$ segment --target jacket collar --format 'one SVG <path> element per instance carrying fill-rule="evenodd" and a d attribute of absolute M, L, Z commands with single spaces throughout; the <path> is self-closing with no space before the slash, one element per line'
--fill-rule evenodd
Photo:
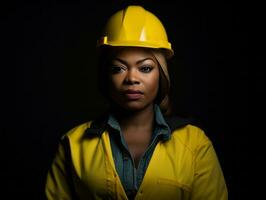
<path fill-rule="evenodd" d="M 161 114 L 157 114 L 156 117 L 156 123 L 157 121 L 158 125 L 161 125 L 169 129 L 170 132 L 172 133 L 176 130 L 185 126 L 189 124 L 193 124 L 193 120 L 191 119 L 182 118 L 178 116 L 167 117 L 163 117 L 163 115 Z M 109 114 L 108 113 L 104 113 L 104 114 L 92 121 L 91 126 L 86 129 L 85 132 L 87 136 L 99 136 L 99 138 L 106 129 L 107 129 L 108 125 Z"/>

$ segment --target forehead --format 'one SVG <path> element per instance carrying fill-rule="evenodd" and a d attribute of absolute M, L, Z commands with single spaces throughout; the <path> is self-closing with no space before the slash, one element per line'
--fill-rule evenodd
<path fill-rule="evenodd" d="M 147 48 L 137 47 L 120 47 L 118 48 L 114 48 L 111 56 L 111 60 L 112 60 L 116 58 L 122 59 L 128 61 L 135 61 L 143 59 L 149 58 L 155 62 L 156 62 L 156 60 L 151 50 Z"/>

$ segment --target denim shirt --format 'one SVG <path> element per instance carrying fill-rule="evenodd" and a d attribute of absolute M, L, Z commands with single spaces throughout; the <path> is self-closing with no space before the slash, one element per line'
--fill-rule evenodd
<path fill-rule="evenodd" d="M 129 199 L 133 199 L 142 181 L 151 158 L 154 150 L 159 140 L 163 140 L 164 141 L 170 139 L 171 135 L 171 131 L 164 118 L 162 114 L 158 105 L 154 105 L 155 121 L 155 125 L 150 144 L 141 158 L 138 165 L 136 170 L 134 165 L 134 161 L 129 152 L 129 149 L 126 142 L 124 138 L 119 124 L 115 117 L 111 114 L 109 114 L 107 125 L 109 126 L 110 140 L 112 151 L 112 153 L 117 172 L 120 178 L 122 184 Z"/>

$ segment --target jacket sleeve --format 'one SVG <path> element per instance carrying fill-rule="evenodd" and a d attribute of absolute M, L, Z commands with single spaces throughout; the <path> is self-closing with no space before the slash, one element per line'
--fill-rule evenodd
<path fill-rule="evenodd" d="M 71 179 L 70 164 L 68 159 L 67 158 L 68 155 L 67 150 L 67 142 L 68 142 L 66 137 L 63 137 L 59 144 L 59 146 L 49 171 L 48 171 L 45 189 L 45 195 L 47 200 L 69 200 L 73 199 L 72 193 L 71 190 Z"/>
<path fill-rule="evenodd" d="M 203 134 L 204 138 L 201 143 L 198 147 L 195 152 L 194 169 L 194 179 L 192 187 L 191 200 L 228 200 L 228 194 L 226 185 L 222 170 L 219 163 L 216 153 L 212 144 L 210 140 L 206 137 L 204 133 Z"/>

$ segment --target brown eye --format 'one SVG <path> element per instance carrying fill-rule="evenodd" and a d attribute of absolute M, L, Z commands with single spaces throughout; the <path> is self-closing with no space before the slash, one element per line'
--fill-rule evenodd
<path fill-rule="evenodd" d="M 142 66 L 140 69 L 141 72 L 148 73 L 151 71 L 152 71 L 153 67 L 149 66 Z"/>
<path fill-rule="evenodd" d="M 109 71 L 110 71 L 111 74 L 115 74 L 120 73 L 123 71 L 123 68 L 118 66 L 111 66 Z"/>

